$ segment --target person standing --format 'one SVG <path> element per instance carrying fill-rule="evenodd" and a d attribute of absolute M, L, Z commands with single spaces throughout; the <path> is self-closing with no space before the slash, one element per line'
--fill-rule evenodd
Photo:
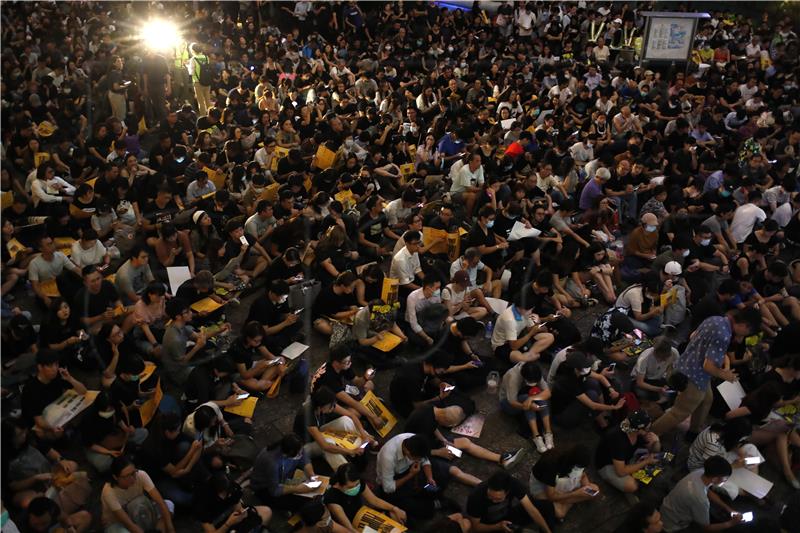
<path fill-rule="evenodd" d="M 204 53 L 203 46 L 199 43 L 192 43 L 190 46 L 191 57 L 189 61 L 188 70 L 191 77 L 198 106 L 198 110 L 199 116 L 206 116 L 208 110 L 211 105 L 211 80 L 205 79 L 208 75 L 203 70 L 210 70 L 210 60 Z"/>
<path fill-rule="evenodd" d="M 118 56 L 113 56 L 111 64 L 111 69 L 108 74 L 108 99 L 111 110 L 111 115 L 119 120 L 124 121 L 127 115 L 127 91 L 126 84 L 123 80 L 122 72 L 123 62 L 122 58 Z"/>
<path fill-rule="evenodd" d="M 703 321 L 694 333 L 685 350 L 676 360 L 674 370 L 688 376 L 688 386 L 677 397 L 673 406 L 653 423 L 652 432 L 660 436 L 674 428 L 687 417 L 691 415 L 690 436 L 696 436 L 704 427 L 704 423 L 713 401 L 710 379 L 714 377 L 731 382 L 736 381 L 737 376 L 732 370 L 724 368 L 723 363 L 729 344 L 734 336 L 740 341 L 758 330 L 760 322 L 760 313 L 752 308 L 743 310 L 732 310 L 723 316 L 712 316 Z"/>
<path fill-rule="evenodd" d="M 150 127 L 165 123 L 166 113 L 166 99 L 170 91 L 171 84 L 167 60 L 160 54 L 150 49 L 145 58 L 142 67 L 142 89 L 145 105 L 145 117 Z"/>

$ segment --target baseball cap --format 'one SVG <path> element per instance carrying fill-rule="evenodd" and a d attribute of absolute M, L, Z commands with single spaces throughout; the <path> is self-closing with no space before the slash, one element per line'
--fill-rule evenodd
<path fill-rule="evenodd" d="M 681 275 L 682 271 L 681 265 L 675 261 L 669 261 L 664 268 L 664 272 L 667 274 L 676 276 Z"/>
<path fill-rule="evenodd" d="M 658 225 L 658 219 L 656 215 L 652 213 L 649 212 L 642 215 L 641 220 L 642 223 L 648 225 L 654 225 L 652 226 Z"/>
<path fill-rule="evenodd" d="M 647 428 L 651 423 L 651 419 L 649 415 L 643 410 L 638 410 L 629 414 L 626 419 L 629 426 L 631 430 L 639 430 Z"/>
<path fill-rule="evenodd" d="M 469 273 L 465 270 L 459 270 L 453 275 L 452 279 L 452 283 L 456 283 L 462 285 L 469 285 Z"/>

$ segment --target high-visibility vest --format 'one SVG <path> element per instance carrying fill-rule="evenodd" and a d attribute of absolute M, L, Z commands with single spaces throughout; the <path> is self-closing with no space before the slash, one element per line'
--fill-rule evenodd
<path fill-rule="evenodd" d="M 174 63 L 175 69 L 185 68 L 184 67 L 186 63 L 189 59 L 189 55 L 187 45 L 184 43 L 175 47 L 174 56 Z"/>

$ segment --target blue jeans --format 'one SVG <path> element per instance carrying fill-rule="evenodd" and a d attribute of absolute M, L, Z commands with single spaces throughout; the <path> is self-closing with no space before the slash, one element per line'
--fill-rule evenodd
<path fill-rule="evenodd" d="M 502 398 L 500 401 L 500 406 L 502 411 L 507 414 L 514 417 L 524 414 L 525 419 L 528 421 L 534 420 L 538 417 L 542 419 L 549 416 L 549 402 L 546 406 L 541 407 L 539 411 L 524 411 L 514 407 L 508 402 L 507 398 Z M 523 402 L 528 399 L 528 394 L 520 394 L 517 398 L 518 402 Z"/>

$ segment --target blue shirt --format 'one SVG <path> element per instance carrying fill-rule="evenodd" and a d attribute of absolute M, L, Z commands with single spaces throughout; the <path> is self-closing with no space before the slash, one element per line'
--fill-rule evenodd
<path fill-rule="evenodd" d="M 277 498 L 283 495 L 283 487 L 285 483 L 293 478 L 296 469 L 304 469 L 309 462 L 309 456 L 303 451 L 300 458 L 287 457 L 283 455 L 279 447 L 272 450 L 265 448 L 258 455 L 254 463 L 250 479 L 253 490 L 265 490 L 272 496 Z"/>
<path fill-rule="evenodd" d="M 725 316 L 712 316 L 703 321 L 698 328 L 684 351 L 675 362 L 674 369 L 686 375 L 690 381 L 696 385 L 700 390 L 704 390 L 708 387 L 711 376 L 702 368 L 706 359 L 710 360 L 714 365 L 721 368 L 723 364 L 724 358 L 732 336 L 732 329 L 729 319 Z"/>
<path fill-rule="evenodd" d="M 451 156 L 456 154 L 462 151 L 463 145 L 463 141 L 459 140 L 454 141 L 451 135 L 445 134 L 439 141 L 437 147 L 438 151 L 447 156 Z"/>

